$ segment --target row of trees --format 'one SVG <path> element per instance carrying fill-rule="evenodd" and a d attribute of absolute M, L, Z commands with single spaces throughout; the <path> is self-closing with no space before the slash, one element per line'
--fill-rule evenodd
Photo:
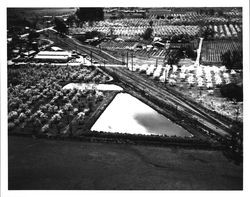
<path fill-rule="evenodd" d="M 8 70 L 8 107 L 9 113 L 8 117 L 9 121 L 9 128 L 22 131 L 22 127 L 27 131 L 35 132 L 41 129 L 45 132 L 50 131 L 55 131 L 60 132 L 78 113 L 83 112 L 87 116 L 92 112 L 97 105 L 103 98 L 103 93 L 95 90 L 78 90 L 74 89 L 72 90 L 62 89 L 61 83 L 66 84 L 64 83 L 72 82 L 67 80 L 79 80 L 82 82 L 86 82 L 87 78 L 92 79 L 97 82 L 104 77 L 102 73 L 95 69 L 85 67 L 83 68 L 66 66 L 68 67 L 52 66 L 50 65 L 42 67 L 35 67 L 27 65 L 16 69 L 10 68 Z M 79 121 L 82 122 L 82 115 Z"/>
<path fill-rule="evenodd" d="M 212 16 L 216 15 L 221 16 L 223 16 L 223 10 L 222 9 L 218 9 L 217 7 L 217 9 L 209 8 L 210 9 L 206 8 L 202 8 L 197 11 L 199 14 L 203 14 Z"/>
<path fill-rule="evenodd" d="M 184 43 L 188 43 L 192 40 L 193 40 L 194 37 L 190 35 L 186 34 L 181 34 L 179 35 L 172 35 L 169 39 L 171 43 L 177 43 L 179 42 Z"/>
<path fill-rule="evenodd" d="M 24 17 L 25 18 L 21 18 L 17 16 L 15 17 L 13 18 L 15 19 L 11 19 L 7 18 L 7 26 L 9 31 L 8 33 L 10 34 L 18 32 L 22 33 L 24 31 L 24 27 L 28 27 L 34 29 L 38 28 L 37 27 L 38 22 L 38 18 L 35 18 L 31 20 L 29 20 Z"/>
<path fill-rule="evenodd" d="M 66 21 L 60 18 L 55 18 L 54 21 L 55 25 L 55 29 L 61 33 L 65 33 L 64 34 L 68 33 L 68 27 L 73 25 L 73 23 L 77 24 L 77 26 L 82 26 L 80 25 L 84 22 L 89 22 L 91 26 L 95 20 L 96 21 L 104 20 L 104 15 L 103 8 L 78 8 L 75 14 L 69 16 Z"/>
<path fill-rule="evenodd" d="M 64 21 L 63 19 L 55 17 L 57 18 L 54 19 L 55 27 L 55 28 L 59 33 L 64 34 L 68 33 L 68 27 Z"/>
<path fill-rule="evenodd" d="M 225 85 L 220 88 L 220 91 L 223 97 L 226 97 L 232 100 L 236 100 L 237 102 L 242 101 L 243 101 L 243 86 L 238 85 L 231 83 Z"/>
<path fill-rule="evenodd" d="M 151 28 L 147 28 L 143 34 L 142 37 L 143 39 L 148 41 L 152 40 L 153 29 Z"/>
<path fill-rule="evenodd" d="M 152 29 L 153 25 L 153 21 L 151 19 L 149 22 L 149 26 L 145 31 L 142 36 L 142 37 L 144 40 L 151 41 L 152 39 L 153 31 L 153 27 Z"/>
<path fill-rule="evenodd" d="M 243 67 L 243 55 L 242 50 L 237 51 L 237 50 L 232 51 L 230 50 L 226 51 L 226 52 L 221 54 L 221 56 L 222 64 L 226 66 L 228 70 L 229 69 L 242 69 Z"/>
<path fill-rule="evenodd" d="M 99 8 L 97 7 L 95 8 L 78 8 L 76 12 L 68 17 L 66 21 L 66 22 L 68 26 L 73 26 L 71 25 L 76 24 L 77 27 L 82 27 L 83 22 L 87 22 L 92 26 L 94 21 L 99 21 L 104 20 L 104 15 L 103 8 Z"/>
<path fill-rule="evenodd" d="M 178 64 L 178 63 L 181 58 L 185 58 L 185 57 L 189 58 L 194 59 L 196 58 L 197 54 L 190 45 L 185 46 L 187 47 L 182 47 L 179 49 L 171 50 L 167 55 L 165 58 L 167 60 L 167 64 L 171 65 Z"/>
<path fill-rule="evenodd" d="M 79 20 L 82 21 L 91 21 L 89 22 L 104 20 L 104 15 L 103 8 L 80 8 L 78 9 L 77 9 L 76 13 L 75 13 Z"/>
<path fill-rule="evenodd" d="M 201 35 L 204 39 L 205 40 L 213 39 L 214 38 L 214 34 L 215 34 L 214 30 L 212 29 L 207 26 L 201 30 Z"/>

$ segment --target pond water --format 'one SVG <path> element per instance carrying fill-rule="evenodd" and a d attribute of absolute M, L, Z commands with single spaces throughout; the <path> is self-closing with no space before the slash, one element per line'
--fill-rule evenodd
<path fill-rule="evenodd" d="M 137 134 L 152 135 L 150 134 L 162 135 L 187 137 L 191 137 L 193 135 L 178 125 L 174 123 L 147 105 L 136 98 L 126 93 L 119 93 L 109 105 L 92 127 L 91 130 L 100 131 L 110 132 L 115 133 L 115 132 L 124 133 Z"/>

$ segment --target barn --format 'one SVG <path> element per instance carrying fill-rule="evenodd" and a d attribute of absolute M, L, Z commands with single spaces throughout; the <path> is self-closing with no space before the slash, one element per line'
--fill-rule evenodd
<path fill-rule="evenodd" d="M 41 51 L 34 57 L 34 61 L 35 60 L 39 62 L 51 62 L 55 63 L 57 62 L 64 63 L 68 62 L 72 55 L 71 52 L 65 51 Z"/>

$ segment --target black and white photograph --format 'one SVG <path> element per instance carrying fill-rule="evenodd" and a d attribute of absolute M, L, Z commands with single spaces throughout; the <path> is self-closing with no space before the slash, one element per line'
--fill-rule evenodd
<path fill-rule="evenodd" d="M 239 1 L 211 3 L 205 1 L 198 3 L 171 4 L 172 1 L 160 1 L 159 5 L 150 1 L 149 6 L 141 1 L 137 5 L 118 1 L 111 4 L 99 3 L 61 6 L 60 2 L 54 2 L 53 6 L 23 6 L 15 1 L 4 8 L 5 22 L 1 32 L 5 36 L 2 40 L 5 44 L 1 50 L 1 92 L 1 142 L 1 157 L 1 165 L 4 177 L 0 178 L 7 196 L 11 196 L 12 192 L 33 191 L 35 196 L 37 191 L 65 190 L 74 191 L 94 191 L 98 190 L 125 191 L 170 191 L 244 191 L 247 182 L 243 182 L 244 161 L 247 126 L 246 86 L 249 86 L 249 30 L 249 2 Z"/>

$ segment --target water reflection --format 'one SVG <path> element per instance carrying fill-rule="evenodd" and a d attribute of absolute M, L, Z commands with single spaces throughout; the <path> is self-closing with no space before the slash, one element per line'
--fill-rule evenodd
<path fill-rule="evenodd" d="M 165 134 L 171 136 L 175 135 L 185 137 L 185 136 L 190 137 L 192 135 L 184 129 L 178 125 L 172 122 L 168 119 L 159 113 L 136 98 L 126 93 L 119 93 L 99 118 L 90 130 L 111 132 L 115 132 L 137 134 L 143 134 L 147 135 L 154 134 L 162 135 Z"/>

